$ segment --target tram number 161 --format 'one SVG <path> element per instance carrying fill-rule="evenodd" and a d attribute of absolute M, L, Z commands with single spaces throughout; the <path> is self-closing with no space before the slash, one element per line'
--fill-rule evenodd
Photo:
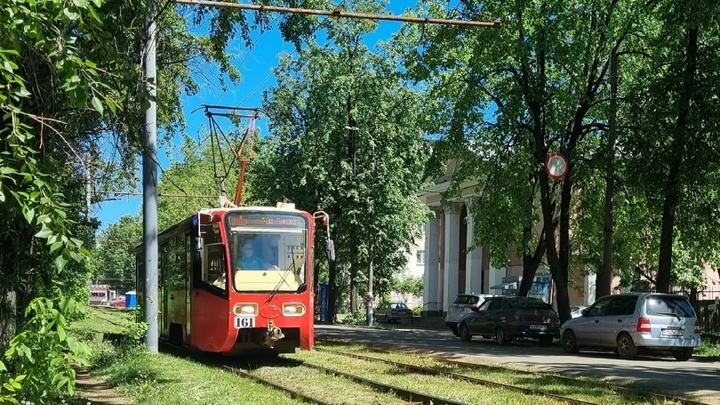
<path fill-rule="evenodd" d="M 254 328 L 255 326 L 255 317 L 235 317 L 235 327 L 239 329 L 242 328 Z"/>

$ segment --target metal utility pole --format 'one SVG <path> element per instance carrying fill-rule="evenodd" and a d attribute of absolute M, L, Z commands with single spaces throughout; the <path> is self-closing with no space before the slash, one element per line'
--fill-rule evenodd
<path fill-rule="evenodd" d="M 596 285 L 596 299 L 611 293 L 612 271 L 613 239 L 614 226 L 613 222 L 614 172 L 615 143 L 616 137 L 617 103 L 618 57 L 617 52 L 613 49 L 610 56 L 610 89 L 611 93 L 608 123 L 608 133 L 607 156 L 606 179 L 605 210 L 604 224 L 603 259 L 602 268 L 598 274 Z"/>
<path fill-rule="evenodd" d="M 158 239 L 157 216 L 157 156 L 156 145 L 157 115 L 156 110 L 157 106 L 155 101 L 157 85 L 156 64 L 156 28 L 154 0 L 148 0 L 147 4 L 148 8 L 147 14 L 149 18 L 147 29 L 144 55 L 145 75 L 145 83 L 149 97 L 149 106 L 145 112 L 145 141 L 143 157 L 143 226 L 144 236 L 143 240 L 145 256 L 145 284 L 144 299 L 145 321 L 148 325 L 146 340 L 148 351 L 152 353 L 158 353 Z"/>

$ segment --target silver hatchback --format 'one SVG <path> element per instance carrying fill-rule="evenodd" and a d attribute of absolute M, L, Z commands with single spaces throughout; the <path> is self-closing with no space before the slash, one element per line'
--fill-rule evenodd
<path fill-rule="evenodd" d="M 568 320 L 561 326 L 561 340 L 564 350 L 569 353 L 575 353 L 581 348 L 614 348 L 620 358 L 631 358 L 636 356 L 639 350 L 658 351 L 670 351 L 677 360 L 685 361 L 691 358 L 694 348 L 700 345 L 700 326 L 693 308 L 686 297 L 678 295 L 654 293 L 626 293 L 602 297 L 582 312 L 582 316 Z"/>
<path fill-rule="evenodd" d="M 445 321 L 446 326 L 449 327 L 452 332 L 455 336 L 460 336 L 457 326 L 460 319 L 465 315 L 473 311 L 476 311 L 483 302 L 488 298 L 494 296 L 487 294 L 476 294 L 458 294 L 453 303 L 449 306 Z"/>

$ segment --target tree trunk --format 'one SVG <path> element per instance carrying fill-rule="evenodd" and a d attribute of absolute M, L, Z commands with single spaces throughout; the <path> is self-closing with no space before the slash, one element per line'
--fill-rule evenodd
<path fill-rule="evenodd" d="M 687 29 L 686 61 L 683 78 L 683 87 L 679 98 L 678 115 L 674 140 L 673 144 L 674 158 L 670 165 L 663 206 L 662 225 L 656 291 L 661 292 L 670 292 L 672 261 L 672 252 L 676 211 L 679 197 L 678 182 L 681 176 L 682 166 L 686 152 L 685 143 L 689 128 L 690 103 L 695 87 L 695 76 L 697 68 L 698 34 L 698 29 L 696 24 Z"/>
<path fill-rule="evenodd" d="M 16 310 L 15 293 L 11 291 L 8 291 L 4 290 L 0 290 L 0 353 L 4 353 L 8 343 L 15 334 L 16 316 Z"/>
<path fill-rule="evenodd" d="M 337 297 L 337 287 L 336 283 L 337 277 L 337 261 L 330 261 L 329 266 L 329 281 L 328 304 L 328 323 L 334 324 L 336 321 L 337 307 L 336 309 Z"/>
<path fill-rule="evenodd" d="M 546 250 L 545 241 L 545 235 L 543 230 L 535 250 L 532 254 L 526 249 L 523 256 L 523 277 L 520 284 L 518 292 L 518 296 L 527 296 L 531 289 L 537 269 Z M 526 228 L 525 232 L 531 232 L 531 228 Z"/>

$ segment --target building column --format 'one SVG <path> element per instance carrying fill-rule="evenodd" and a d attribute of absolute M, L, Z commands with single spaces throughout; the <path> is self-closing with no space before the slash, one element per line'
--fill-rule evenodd
<path fill-rule="evenodd" d="M 465 201 L 468 208 L 467 223 L 466 268 L 465 293 L 475 293 L 479 294 L 483 293 L 483 251 L 482 246 L 474 246 L 474 241 L 475 237 L 473 215 L 471 208 L 474 201 Z"/>
<path fill-rule="evenodd" d="M 442 304 L 438 293 L 439 275 L 440 239 L 440 211 L 435 211 L 435 216 L 425 224 L 424 259 L 424 280 L 423 315 L 434 316 L 440 315 L 442 308 Z"/>
<path fill-rule="evenodd" d="M 446 208 L 445 213 L 444 246 L 443 258 L 444 262 L 443 311 L 447 311 L 447 309 L 458 293 L 459 283 L 458 284 L 459 268 L 460 221 L 461 203 L 456 203 Z"/>

